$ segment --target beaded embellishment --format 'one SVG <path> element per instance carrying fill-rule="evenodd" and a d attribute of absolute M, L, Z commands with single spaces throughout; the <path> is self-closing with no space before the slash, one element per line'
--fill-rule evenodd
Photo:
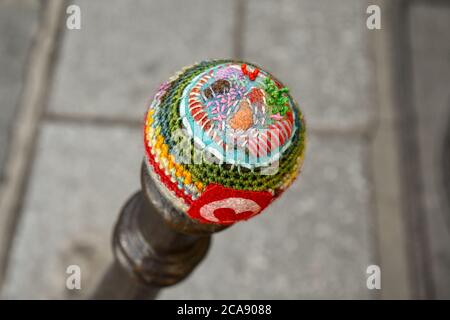
<path fill-rule="evenodd" d="M 226 60 L 203 61 L 185 69 L 159 88 L 148 109 L 145 120 L 144 135 L 148 170 L 163 194 L 171 200 L 177 208 L 202 223 L 230 224 L 240 220 L 245 220 L 259 213 L 286 189 L 295 178 L 302 164 L 305 144 L 305 125 L 302 114 L 286 88 L 269 73 L 252 64 Z"/>

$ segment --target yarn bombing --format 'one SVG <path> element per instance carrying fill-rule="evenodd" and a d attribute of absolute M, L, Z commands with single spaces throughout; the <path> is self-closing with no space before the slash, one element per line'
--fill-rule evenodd
<path fill-rule="evenodd" d="M 246 220 L 258 214 L 283 192 L 293 181 L 302 167 L 305 145 L 305 124 L 302 113 L 286 88 L 268 72 L 253 64 L 229 60 L 211 60 L 189 66 L 161 85 L 149 106 L 145 117 L 144 136 L 147 169 L 162 195 L 172 202 L 175 207 L 199 223 L 228 225 L 241 220 Z"/>

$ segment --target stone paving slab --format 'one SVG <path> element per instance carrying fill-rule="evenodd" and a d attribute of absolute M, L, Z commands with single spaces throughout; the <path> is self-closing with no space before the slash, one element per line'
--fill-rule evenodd
<path fill-rule="evenodd" d="M 18 106 L 26 68 L 27 64 L 28 51 L 32 44 L 32 37 L 36 31 L 39 17 L 39 1 L 35 0 L 11 1 L 4 0 L 0 2 L 0 110 L 0 183 L 4 176 L 3 169 L 6 158 L 11 126 Z"/>
<path fill-rule="evenodd" d="M 366 269 L 368 265 L 374 263 L 372 259 L 373 250 L 370 238 L 370 214 L 369 187 L 363 163 L 365 158 L 366 148 L 360 139 L 352 137 L 329 137 L 311 136 L 303 173 L 290 189 L 262 215 L 247 222 L 239 224 L 216 235 L 210 252 L 206 260 L 186 282 L 164 291 L 160 299 L 261 299 L 360 298 L 364 299 L 372 297 L 366 286 Z"/>
<path fill-rule="evenodd" d="M 55 79 L 54 94 L 50 102 L 50 110 L 56 113 L 142 119 L 142 102 L 149 98 L 157 86 L 182 66 L 208 58 L 232 57 L 235 53 L 236 41 L 240 42 L 245 59 L 262 64 L 272 71 L 290 87 L 304 109 L 312 127 L 350 129 L 365 127 L 370 120 L 374 108 L 372 92 L 373 64 L 369 53 L 369 35 L 365 23 L 367 6 L 364 1 L 353 0 L 337 1 L 284 0 L 280 1 L 243 1 L 243 14 L 238 13 L 233 1 L 212 1 L 208 0 L 182 1 L 138 1 L 131 6 L 121 1 L 75 1 L 81 6 L 82 30 L 66 30 Z M 238 41 L 235 30 L 240 24 L 243 34 Z"/>
<path fill-rule="evenodd" d="M 161 298 L 191 299 L 206 298 L 369 298 L 369 292 L 365 286 L 367 265 L 373 263 L 371 259 L 373 249 L 370 240 L 370 191 L 365 168 L 366 147 L 363 139 L 351 136 L 323 136 L 311 135 L 303 174 L 286 194 L 261 216 L 240 224 L 215 236 L 210 254 L 190 278 L 178 286 L 165 290 Z M 117 126 L 107 127 L 45 122 L 41 133 L 20 223 L 11 255 L 10 266 L 2 298 L 85 298 L 111 257 L 109 244 L 110 234 L 119 209 L 129 195 L 138 188 L 139 164 L 142 153 L 140 130 Z M 65 290 L 65 269 L 70 264 L 79 264 L 82 269 L 82 290 L 78 292 Z"/>
<path fill-rule="evenodd" d="M 370 50 L 370 31 L 366 27 L 366 9 L 368 5 L 366 1 L 354 0 L 337 1 L 323 0 L 282 0 L 278 1 L 264 0 L 249 0 L 246 12 L 243 50 L 245 59 L 265 66 L 274 72 L 289 87 L 303 109 L 311 127 L 345 129 L 366 127 L 373 117 L 376 107 L 374 103 L 376 95 L 374 84 L 374 64 Z"/>
<path fill-rule="evenodd" d="M 47 124 L 43 129 L 39 139 L 37 151 L 20 221 L 14 242 L 5 287 L 5 296 L 20 299 L 37 298 L 67 298 L 78 297 L 79 292 L 65 290 L 66 269 L 68 265 L 77 264 L 82 268 L 82 286 L 87 287 L 96 281 L 106 263 L 112 256 L 110 248 L 110 233 L 121 206 L 130 194 L 139 189 L 139 173 L 142 150 L 140 130 L 135 129 L 82 126 L 65 124 Z"/>
<path fill-rule="evenodd" d="M 135 1 L 131 4 L 125 1 L 117 0 L 88 1 L 72 1 L 81 7 L 81 30 L 66 30 L 56 74 L 50 108 L 51 112 L 67 114 L 114 117 L 123 117 L 141 120 L 143 116 L 144 102 L 152 96 L 160 84 L 184 66 L 204 59 L 229 57 L 233 56 L 233 44 L 234 20 L 233 1 L 205 0 L 181 1 Z"/>

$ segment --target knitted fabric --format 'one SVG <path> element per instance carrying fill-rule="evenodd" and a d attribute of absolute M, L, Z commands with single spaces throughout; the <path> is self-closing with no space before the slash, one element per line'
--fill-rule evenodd
<path fill-rule="evenodd" d="M 245 220 L 259 213 L 284 191 L 294 180 L 302 164 L 305 144 L 305 124 L 300 110 L 286 88 L 269 73 L 252 64 L 228 60 L 215 60 L 202 62 L 186 68 L 161 85 L 148 108 L 145 119 L 144 138 L 148 170 L 163 195 L 171 200 L 177 208 L 201 223 L 230 224 L 240 220 Z"/>

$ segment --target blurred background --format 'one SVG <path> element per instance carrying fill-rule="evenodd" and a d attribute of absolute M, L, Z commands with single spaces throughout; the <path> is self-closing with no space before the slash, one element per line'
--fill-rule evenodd
<path fill-rule="evenodd" d="M 450 298 L 450 1 L 279 0 L 99 1 L 0 0 L 0 297 L 6 299 L 86 299 L 111 260 L 110 237 L 118 212 L 129 195 L 139 188 L 139 169 L 143 154 L 141 127 L 145 107 L 158 85 L 183 66 L 211 58 L 239 58 L 262 65 L 288 85 L 307 118 L 309 140 L 303 172 L 287 193 L 262 215 L 217 234 L 207 258 L 185 282 L 163 291 L 160 298 L 187 299 L 207 298 L 236 299 L 267 299 L 354 298 L 369 299 Z M 67 267 L 74 264 L 82 268 L 81 290 L 66 289 Z M 367 6 L 375 4 L 381 8 L 381 29 L 367 29 Z M 81 9 L 81 29 L 68 29 L 66 8 L 73 3 Z M 381 268 L 381 289 L 369 290 L 366 284 L 370 264 Z"/>

